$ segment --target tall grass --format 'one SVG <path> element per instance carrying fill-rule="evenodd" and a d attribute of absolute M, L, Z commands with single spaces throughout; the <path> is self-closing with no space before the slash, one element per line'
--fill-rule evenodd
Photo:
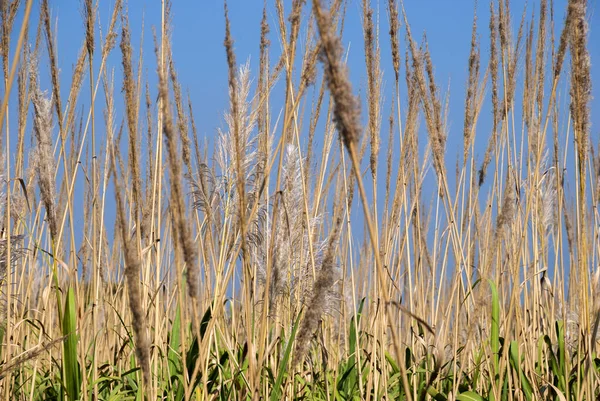
<path fill-rule="evenodd" d="M 569 0 L 563 22 L 553 2 L 538 0 L 533 15 L 512 9 L 509 0 L 490 0 L 488 22 L 474 16 L 465 69 L 464 108 L 461 149 L 454 159 L 446 144 L 461 137 L 448 124 L 450 103 L 435 74 L 436 55 L 414 34 L 402 2 L 360 2 L 366 88 L 361 96 L 350 76 L 342 33 L 351 1 L 265 2 L 261 19 L 258 67 L 238 65 L 227 2 L 224 7 L 223 54 L 228 70 L 228 109 L 223 111 L 224 126 L 210 142 L 198 135 L 192 103 L 177 75 L 177 55 L 172 46 L 171 2 L 162 0 L 161 26 L 153 31 L 154 57 L 134 48 L 128 8 L 119 0 L 110 5 L 110 18 L 99 18 L 99 2 L 82 1 L 84 33 L 70 82 L 61 81 L 57 56 L 62 45 L 55 40 L 51 2 L 0 1 L 3 74 L 0 271 L 2 316 L 0 327 L 0 391 L 2 399 L 27 400 L 225 399 L 592 400 L 600 397 L 600 359 L 597 353 L 600 310 L 598 216 L 600 157 L 592 144 L 590 99 L 592 95 L 587 1 Z M 390 49 L 380 46 L 383 31 L 389 34 Z M 155 70 L 157 89 L 144 73 Z M 491 116 L 489 128 L 478 120 L 485 113 Z M 389 67 L 381 54 L 391 52 Z"/>

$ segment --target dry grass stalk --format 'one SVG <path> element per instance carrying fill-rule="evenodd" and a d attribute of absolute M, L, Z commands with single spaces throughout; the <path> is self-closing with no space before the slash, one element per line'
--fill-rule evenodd
<path fill-rule="evenodd" d="M 246 176 L 245 162 L 243 164 L 241 155 L 245 153 L 244 151 L 245 143 L 243 143 L 241 134 L 239 104 L 236 73 L 236 61 L 230 29 L 227 4 L 224 5 L 226 25 L 224 45 L 226 50 L 228 69 L 228 77 L 230 98 L 234 146 L 234 151 L 235 157 L 234 164 L 237 180 L 239 223 L 241 229 L 242 247 L 242 251 L 245 256 L 246 253 L 246 215 L 245 184 L 244 179 Z"/>
<path fill-rule="evenodd" d="M 30 93 L 27 86 L 28 80 L 30 77 L 27 66 L 30 64 L 32 55 L 31 55 L 28 44 L 23 45 L 23 52 L 21 61 L 21 65 L 19 69 L 17 78 L 18 94 L 18 119 L 17 123 L 18 127 L 18 132 L 16 152 L 15 175 L 18 177 L 22 177 L 24 170 L 25 154 L 24 156 L 25 136 L 25 131 L 27 116 L 29 105 Z M 0 144 L 3 142 L 0 138 Z"/>
<path fill-rule="evenodd" d="M 2 17 L 1 21 L 0 54 L 2 58 L 2 63 L 3 77 L 5 81 L 8 80 L 9 70 L 10 35 L 12 30 L 19 6 L 19 2 L 5 2 L 5 4 L 0 7 L 0 13 Z"/>
<path fill-rule="evenodd" d="M 152 115 L 152 102 L 150 96 L 150 91 L 148 82 L 146 82 L 145 95 L 146 117 L 147 132 L 146 133 L 147 155 L 147 163 L 146 188 L 150 188 L 153 184 L 154 180 L 154 172 L 155 168 L 154 161 L 153 152 L 154 134 L 153 134 L 155 127 Z M 142 238 L 146 238 L 149 235 L 151 214 L 152 208 L 152 195 L 151 191 L 146 191 L 146 198 L 145 205 L 142 209 L 142 221 L 141 234 Z"/>
<path fill-rule="evenodd" d="M 365 58 L 367 70 L 367 84 L 368 88 L 367 99 L 369 119 L 368 123 L 371 149 L 370 162 L 371 175 L 374 181 L 376 178 L 380 144 L 380 132 L 381 118 L 380 114 L 381 83 L 380 58 L 379 53 L 378 38 L 375 37 L 373 18 L 373 10 L 371 9 L 367 0 L 363 0 L 363 22 L 364 38 Z"/>
<path fill-rule="evenodd" d="M 102 58 L 106 59 L 107 56 L 112 50 L 116 45 L 117 34 L 115 29 L 119 14 L 121 13 L 122 5 L 122 0 L 116 0 L 106 36 L 102 49 Z"/>
<path fill-rule="evenodd" d="M 6 238 L 0 239 L 0 285 L 4 285 L 7 284 L 5 280 L 9 271 L 13 272 L 17 266 L 17 262 L 26 254 L 26 250 L 22 248 L 22 244 L 25 237 L 22 235 L 11 235 L 10 241 Z M 0 294 L 2 302 L 0 309 L 4 315 L 5 311 L 6 294 L 2 292 Z M 10 243 L 10 253 L 8 248 Z M 4 318 L 2 323 L 5 323 Z"/>
<path fill-rule="evenodd" d="M 388 143 L 387 141 L 386 167 L 385 185 L 385 189 L 386 187 L 384 202 L 384 210 L 383 215 L 387 220 L 389 217 L 388 211 L 389 207 L 389 202 L 390 194 L 392 189 L 391 184 L 391 178 L 393 165 L 394 133 L 395 122 L 394 115 L 394 107 L 392 104 L 389 117 Z M 390 231 L 384 228 L 383 232 L 388 232 Z"/>
<path fill-rule="evenodd" d="M 125 106 L 126 112 L 129 144 L 128 157 L 128 163 L 132 184 L 132 210 L 136 226 L 139 226 L 139 219 L 141 207 L 142 192 L 139 149 L 140 143 L 138 136 L 138 100 L 137 91 L 138 91 L 133 69 L 133 60 L 131 44 L 131 37 L 127 13 L 126 10 L 121 12 L 121 19 L 122 27 L 120 48 L 122 56 L 123 78 L 123 88 L 125 95 Z"/>
<path fill-rule="evenodd" d="M 121 184 L 121 180 L 117 176 L 115 163 L 116 147 L 114 144 L 111 159 L 111 168 L 115 189 L 115 195 L 117 219 L 116 225 L 123 245 L 125 267 L 124 270 L 128 293 L 129 302 L 129 306 L 132 316 L 132 321 L 135 337 L 135 345 L 136 353 L 143 375 L 143 383 L 147 389 L 151 382 L 150 359 L 150 342 L 147 335 L 147 329 L 146 314 L 143 307 L 142 296 L 140 285 L 141 264 L 138 258 L 135 245 L 131 243 L 129 231 L 125 216 L 125 212 L 122 197 L 123 189 Z"/>
<path fill-rule="evenodd" d="M 484 159 L 478 173 L 479 175 L 479 187 L 483 185 L 487 173 L 487 169 L 491 161 L 492 152 L 496 145 L 498 133 L 498 126 L 500 122 L 501 109 L 498 92 L 498 68 L 499 64 L 498 47 L 498 19 L 495 12 L 494 1 L 490 0 L 490 20 L 489 24 L 490 36 L 490 57 L 489 66 L 492 85 L 493 126 L 488 145 L 485 152 Z"/>
<path fill-rule="evenodd" d="M 90 102 L 92 141 L 91 145 L 92 159 L 92 169 L 91 191 L 88 191 L 88 204 L 91 205 L 91 211 L 88 210 L 84 219 L 91 228 L 92 232 L 91 239 L 92 243 L 91 247 L 93 251 L 91 260 L 94 271 L 93 283 L 97 283 L 97 272 L 98 244 L 99 240 L 98 235 L 99 212 L 97 194 L 98 182 L 98 169 L 96 153 L 96 134 L 95 119 L 94 80 L 94 66 L 93 62 L 95 47 L 95 21 L 96 11 L 93 5 L 93 0 L 85 0 L 83 7 L 83 17 L 85 21 L 85 35 L 86 47 L 89 63 L 90 91 Z M 91 212 L 91 224 L 89 224 L 89 215 Z M 87 265 L 84 261 L 84 271 Z M 85 160 L 89 160 L 87 154 Z M 87 254 L 87 246 L 84 249 Z M 85 232 L 90 228 L 86 227 Z M 79 92 L 79 87 L 76 91 Z M 76 169 L 72 168 L 73 172 Z"/>
<path fill-rule="evenodd" d="M 65 133 L 63 127 L 62 106 L 60 96 L 61 91 L 60 90 L 58 62 L 51 28 L 49 4 L 49 0 L 42 0 L 41 7 L 41 18 L 43 18 L 45 38 L 46 38 L 47 49 L 50 60 L 50 64 L 51 80 L 54 94 L 55 94 L 54 104 L 59 127 L 59 131 L 63 137 L 63 141 Z"/>
<path fill-rule="evenodd" d="M 192 130 L 194 149 L 194 153 L 196 160 L 197 165 L 200 166 L 204 161 L 207 157 L 203 157 L 200 151 L 199 142 L 198 132 L 194 117 L 193 109 L 191 99 L 188 93 L 188 114 L 190 121 L 190 123 Z"/>
<path fill-rule="evenodd" d="M 471 48 L 469 56 L 468 67 L 469 74 L 467 86 L 465 105 L 464 132 L 463 133 L 464 140 L 463 147 L 463 165 L 466 165 L 468 153 L 472 143 L 475 132 L 475 102 L 478 89 L 480 62 L 480 57 L 479 46 L 477 38 L 477 17 L 475 13 L 473 20 L 471 40 Z"/>
<path fill-rule="evenodd" d="M 514 177 L 514 171 L 508 171 L 507 174 L 501 209 L 496 220 L 496 234 L 493 236 L 497 239 L 500 239 L 502 233 L 505 233 L 507 228 L 514 220 L 518 200 L 516 184 Z M 497 244 L 497 241 L 493 242 Z"/>
<path fill-rule="evenodd" d="M 170 201 L 173 221 L 173 225 L 178 243 L 182 250 L 184 259 L 187 269 L 187 280 L 189 296 L 193 299 L 195 304 L 197 301 L 199 286 L 199 275 L 197 261 L 197 254 L 194 242 L 186 216 L 184 193 L 182 186 L 181 160 L 178 153 L 178 147 L 176 134 L 170 111 L 168 91 L 168 81 L 159 68 L 158 72 L 159 78 L 159 96 L 162 105 L 163 121 L 163 130 L 165 137 L 165 142 L 167 149 L 170 174 L 170 184 L 171 194 Z"/>
<path fill-rule="evenodd" d="M 537 85 L 536 90 L 537 111 L 540 121 L 541 121 L 543 109 L 544 91 L 544 85 L 546 65 L 546 44 L 547 36 L 548 2 L 547 0 L 542 0 L 540 4 L 540 11 L 538 33 L 538 38 L 536 50 L 535 64 L 536 68 L 536 81 Z"/>
<path fill-rule="evenodd" d="M 500 103 L 504 106 L 502 117 L 504 120 L 508 121 L 508 116 L 512 108 L 515 94 L 517 78 L 517 68 L 522 45 L 525 20 L 525 12 L 523 12 L 517 36 L 516 44 L 515 42 L 513 45 L 511 36 L 509 36 L 509 42 L 501 46 L 502 63 L 505 67 L 504 91 L 505 95 L 503 101 Z M 504 17 L 510 18 L 510 13 L 506 13 Z M 506 26 L 510 24 L 510 19 L 505 22 Z"/>
<path fill-rule="evenodd" d="M 579 167 L 580 177 L 585 177 L 585 166 L 587 162 L 588 149 L 589 145 L 589 104 L 591 97 L 591 75 L 590 71 L 591 67 L 590 56 L 587 49 L 587 45 L 588 25 L 586 19 L 586 0 L 571 0 L 569 3 L 569 14 L 572 18 L 572 22 L 569 26 L 569 41 L 571 57 L 571 103 L 570 107 L 573 123 Z"/>
<path fill-rule="evenodd" d="M 331 95 L 335 102 L 333 115 L 341 138 L 346 148 L 354 146 L 358 143 L 361 130 L 359 121 L 360 111 L 359 103 L 352 93 L 352 89 L 350 83 L 347 79 L 347 73 L 346 68 L 342 63 L 342 49 L 340 41 L 331 28 L 331 22 L 330 17 L 319 5 L 315 0 L 313 4 L 314 11 L 321 36 L 320 36 L 322 52 L 321 55 L 323 64 L 325 68 L 325 76 Z"/>
<path fill-rule="evenodd" d="M 400 188 L 414 182 L 417 185 L 411 185 L 411 196 L 415 199 L 420 199 L 419 182 L 421 181 L 419 169 L 419 137 L 418 133 L 419 125 L 419 106 L 420 98 L 418 94 L 417 84 L 409 62 L 409 58 L 407 54 L 405 60 L 406 70 L 405 74 L 408 96 L 408 108 L 404 128 L 403 147 L 400 156 L 402 165 L 396 179 L 395 187 Z M 391 210 L 390 221 L 394 224 L 400 220 L 400 215 L 403 204 L 404 191 L 396 190 L 393 198 Z M 410 216 L 412 219 L 412 212 L 408 212 Z M 415 210 L 417 205 L 415 200 Z"/>
<path fill-rule="evenodd" d="M 192 171 L 191 156 L 191 143 L 188 131 L 188 121 L 184 109 L 181 86 L 178 81 L 173 60 L 173 55 L 170 53 L 169 62 L 170 80 L 172 85 L 177 115 L 177 127 L 179 132 L 182 145 L 182 157 L 185 165 L 190 172 Z"/>
<path fill-rule="evenodd" d="M 85 47 L 81 47 L 73 72 L 70 90 L 69 89 L 68 105 L 73 106 L 77 104 L 78 97 L 85 77 L 87 55 L 87 51 Z M 69 107 L 67 112 L 65 125 L 64 126 L 66 130 L 69 130 L 75 122 L 77 107 Z M 71 154 L 75 154 L 72 151 Z"/>
<path fill-rule="evenodd" d="M 317 70 L 316 68 L 318 56 L 320 52 L 320 48 L 318 42 L 309 48 L 308 48 L 303 58 L 302 73 L 299 87 L 298 88 L 298 93 L 301 97 L 305 92 L 306 88 L 315 84 L 317 80 Z M 312 40 L 312 37 L 314 29 L 313 19 L 311 18 L 311 22 L 307 36 L 307 40 Z"/>
<path fill-rule="evenodd" d="M 323 10 L 319 0 L 313 0 L 313 11 L 319 30 L 321 40 L 322 52 L 321 57 L 325 72 L 325 78 L 334 103 L 333 114 L 334 120 L 341 139 L 350 156 L 354 173 L 360 194 L 372 249 L 380 288 L 379 292 L 384 304 L 384 316 L 386 316 L 389 303 L 389 296 L 387 282 L 387 276 L 384 272 L 379 253 L 378 239 L 370 212 L 368 208 L 366 195 L 360 174 L 359 158 L 357 147 L 360 138 L 359 105 L 352 92 L 351 84 L 348 80 L 348 73 L 341 61 L 341 45 L 339 37 L 334 33 L 330 14 Z M 400 364 L 402 382 L 408 399 L 411 400 L 408 381 L 403 363 Z M 391 336 L 397 357 L 401 356 L 401 352 L 395 327 L 391 327 Z"/>
<path fill-rule="evenodd" d="M 317 100 L 312 112 L 308 135 L 306 155 L 306 168 L 308 172 L 311 168 L 314 150 L 314 142 L 317 125 L 319 119 L 325 92 L 326 83 L 323 80 L 319 88 L 319 92 Z"/>
<path fill-rule="evenodd" d="M 533 36 L 534 38 L 533 22 L 529 22 L 529 31 L 526 39 L 525 66 L 524 87 L 522 101 L 522 111 L 524 122 L 529 130 L 530 135 L 529 146 L 530 150 L 538 148 L 534 143 L 536 138 L 532 137 L 537 134 L 532 128 L 532 114 L 534 97 L 532 92 L 534 84 L 533 55 Z"/>
<path fill-rule="evenodd" d="M 418 88 L 415 75 L 409 63 L 408 53 L 405 58 L 406 70 L 405 77 L 409 102 L 405 124 L 404 133 L 404 141 L 405 145 L 400 159 L 404 161 L 404 171 L 409 171 L 413 170 L 415 173 L 414 179 L 416 180 L 418 176 L 418 163 L 414 162 L 418 160 L 419 140 L 418 130 L 419 124 L 419 103 L 420 99 L 418 93 Z M 409 168 L 414 165 L 414 169 Z"/>
<path fill-rule="evenodd" d="M 268 100 L 269 54 L 270 41 L 268 37 L 270 30 L 267 17 L 267 5 L 265 0 L 263 8 L 263 13 L 261 23 L 259 63 L 259 69 L 258 86 L 257 90 L 259 94 L 259 110 L 257 118 L 258 136 L 259 134 L 258 145 L 259 160 L 257 168 L 257 173 L 259 180 L 263 178 L 265 169 L 268 162 L 269 151 L 268 118 Z"/>
<path fill-rule="evenodd" d="M 575 9 L 571 7 L 568 7 L 563 29 L 560 36 L 558 49 L 557 49 L 555 58 L 553 76 L 553 80 L 556 84 L 560 75 L 566 54 L 569 40 L 570 40 L 571 26 L 574 21 L 574 13 Z"/>
<path fill-rule="evenodd" d="M 580 304 L 584 329 L 589 331 L 590 327 L 588 303 L 588 276 L 590 259 L 588 252 L 588 240 L 589 232 L 588 224 L 586 184 L 586 166 L 588 162 L 589 146 L 589 122 L 590 116 L 589 105 L 591 98 L 591 64 L 587 46 L 588 25 L 586 19 L 587 0 L 570 0 L 568 7 L 568 18 L 572 21 L 569 25 L 569 46 L 571 58 L 571 82 L 570 95 L 571 99 L 570 110 L 574 134 L 577 165 L 577 183 L 578 187 L 577 208 L 577 248 L 577 263 L 580 276 L 580 288 L 581 293 Z M 600 304 L 597 300 L 594 305 L 589 306 L 594 308 L 594 312 L 600 317 Z M 594 323 L 594 331 L 598 326 L 598 317 Z"/>
<path fill-rule="evenodd" d="M 44 343 L 38 345 L 28 350 L 24 353 L 3 365 L 0 369 L 0 379 L 4 379 L 8 373 L 17 369 L 22 365 L 37 358 L 42 354 L 48 351 L 56 345 L 60 344 L 64 341 L 66 337 L 60 337 L 51 341 Z"/>
<path fill-rule="evenodd" d="M 295 60 L 296 45 L 298 41 L 298 37 L 300 29 L 300 24 L 302 9 L 306 2 L 306 0 L 293 0 L 292 5 L 292 9 L 288 18 L 290 25 L 289 49 L 289 55 L 288 53 L 289 60 Z M 289 69 L 291 73 L 291 68 L 289 68 Z"/>
<path fill-rule="evenodd" d="M 413 74 L 425 117 L 426 124 L 433 157 L 433 166 L 438 178 L 439 193 L 443 196 L 443 182 L 445 181 L 446 173 L 444 157 L 445 150 L 446 136 L 443 127 L 442 111 L 437 88 L 435 83 L 432 63 L 428 48 L 424 51 L 418 50 L 411 33 L 410 27 L 408 23 L 406 14 L 403 10 L 407 37 L 409 45 L 412 61 L 412 74 Z"/>

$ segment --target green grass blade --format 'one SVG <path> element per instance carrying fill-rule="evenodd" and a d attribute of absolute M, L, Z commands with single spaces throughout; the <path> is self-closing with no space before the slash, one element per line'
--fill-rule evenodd
<path fill-rule="evenodd" d="M 355 361 L 356 354 L 358 347 L 359 334 L 358 330 L 358 326 L 362 315 L 362 311 L 364 306 L 365 298 L 363 298 L 360 303 L 357 312 L 356 316 L 352 317 L 350 327 L 349 341 L 350 363 Z"/>
<path fill-rule="evenodd" d="M 65 380 L 67 395 L 70 400 L 78 400 L 80 396 L 81 380 L 79 365 L 77 358 L 77 346 L 78 340 L 76 322 L 76 312 L 75 295 L 71 286 L 68 290 L 65 302 L 64 314 L 62 324 L 62 333 L 66 338 L 64 343 L 63 358 L 63 371 L 65 376 Z"/>
<path fill-rule="evenodd" d="M 209 306 L 205 312 L 202 319 L 200 323 L 200 340 L 195 334 L 186 355 L 187 371 L 188 377 L 191 377 L 195 368 L 198 358 L 200 354 L 200 344 L 206 332 L 209 323 L 212 318 L 212 307 Z M 201 379 L 198 375 L 197 380 Z"/>
<path fill-rule="evenodd" d="M 547 352 L 549 359 L 550 368 L 551 372 L 558 381 L 558 388 L 562 392 L 566 391 L 566 382 L 565 373 L 563 369 L 561 369 L 559 362 L 555 353 L 554 353 L 552 341 L 548 335 L 545 335 L 543 338 L 544 343 L 546 344 Z M 560 352 L 559 348 L 556 352 Z"/>
<path fill-rule="evenodd" d="M 169 371 L 172 376 L 181 368 L 181 357 L 180 353 L 181 343 L 181 317 L 180 306 L 178 306 L 176 310 L 175 316 L 173 320 L 171 331 L 169 339 L 168 359 Z"/>
<path fill-rule="evenodd" d="M 270 397 L 270 401 L 276 401 L 280 399 L 282 391 L 282 386 L 283 382 L 288 366 L 288 364 L 295 339 L 301 316 L 301 314 L 299 314 L 295 322 L 288 340 L 284 354 L 280 364 L 278 373 L 273 390 Z"/>
<path fill-rule="evenodd" d="M 357 357 L 357 353 L 359 349 L 359 336 L 360 334 L 358 328 L 362 314 L 365 298 L 363 298 L 358 308 L 356 316 L 352 317 L 349 332 L 349 345 L 348 374 L 345 390 L 349 393 L 354 389 L 357 384 L 358 372 L 356 363 Z"/>
<path fill-rule="evenodd" d="M 459 401 L 486 401 L 486 399 L 476 393 L 471 391 L 467 391 L 457 395 L 456 400 Z"/>
<path fill-rule="evenodd" d="M 400 369 L 399 366 L 393 357 L 387 352 L 386 351 L 385 356 L 386 360 L 390 366 L 393 375 L 400 373 Z"/>
<path fill-rule="evenodd" d="M 495 283 L 489 280 L 490 285 L 492 294 L 492 305 L 491 328 L 491 334 L 490 343 L 493 356 L 494 366 L 494 371 L 495 375 L 499 375 L 499 362 L 500 340 L 499 331 L 500 321 L 499 314 L 500 316 L 499 299 L 498 292 Z"/>
<path fill-rule="evenodd" d="M 4 342 L 5 328 L 3 324 L 0 324 L 0 360 L 2 360 L 2 356 L 3 352 L 2 344 L 4 344 Z"/>
<path fill-rule="evenodd" d="M 446 395 L 440 392 L 431 386 L 428 386 L 428 387 L 426 391 L 428 395 L 430 395 L 433 400 L 438 401 L 447 401 L 447 399 L 448 399 Z"/>
<path fill-rule="evenodd" d="M 557 321 L 556 324 L 557 339 L 558 345 L 558 371 L 560 371 L 559 382 L 559 387 L 561 391 L 565 392 L 567 391 L 568 381 L 566 366 L 566 349 L 565 340 L 564 321 Z"/>
<path fill-rule="evenodd" d="M 229 360 L 229 353 L 226 351 L 224 351 L 219 359 L 218 365 L 214 365 L 211 372 L 208 377 L 208 382 L 207 389 L 210 394 L 214 393 L 213 392 L 213 388 L 217 382 L 217 380 L 219 377 L 220 370 L 224 370 Z"/>
<path fill-rule="evenodd" d="M 533 396 L 533 387 L 521 368 L 521 360 L 519 352 L 519 344 L 515 341 L 511 341 L 509 350 L 510 356 L 510 363 L 515 372 L 518 374 L 520 385 L 521 383 L 521 388 L 526 397 L 528 401 L 531 401 Z"/>

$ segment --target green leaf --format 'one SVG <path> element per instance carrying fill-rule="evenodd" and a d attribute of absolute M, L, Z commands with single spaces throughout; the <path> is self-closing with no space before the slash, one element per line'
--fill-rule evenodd
<path fill-rule="evenodd" d="M 521 368 L 519 349 L 518 343 L 515 341 L 511 341 L 509 350 L 510 354 L 510 363 L 512 367 L 518 375 L 523 391 L 528 401 L 531 401 L 533 394 L 533 389 L 531 384 Z"/>
<path fill-rule="evenodd" d="M 199 348 L 200 342 L 204 337 L 209 323 L 212 318 L 212 306 L 209 306 L 205 312 L 202 319 L 200 323 L 200 340 L 194 335 L 192 343 L 189 348 L 187 352 L 186 357 L 188 374 L 191 378 L 191 376 L 196 365 L 197 360 L 199 356 Z"/>
<path fill-rule="evenodd" d="M 207 329 L 210 321 L 212 318 L 212 305 L 207 308 L 207 309 L 204 314 L 200 324 L 200 339 L 203 339 Z"/>
<path fill-rule="evenodd" d="M 168 358 L 169 374 L 172 375 L 176 375 L 176 373 L 180 373 L 182 363 L 181 362 L 181 356 L 180 352 L 181 344 L 181 316 L 180 305 L 178 305 L 176 311 L 174 319 L 172 325 L 171 332 L 169 338 Z"/>
<path fill-rule="evenodd" d="M 213 393 L 213 388 L 219 375 L 220 369 L 226 365 L 229 359 L 229 353 L 226 351 L 224 351 L 221 356 L 219 360 L 219 364 L 213 367 L 211 373 L 209 374 L 207 388 L 209 394 Z"/>
<path fill-rule="evenodd" d="M 499 316 L 500 312 L 499 303 L 499 298 L 497 289 L 495 283 L 489 280 L 490 285 L 492 294 L 492 300 L 491 333 L 490 344 L 493 355 L 494 367 L 494 371 L 495 375 L 499 375 L 499 357 L 500 343 L 499 332 L 500 320 Z"/>
<path fill-rule="evenodd" d="M 556 321 L 555 328 L 556 326 L 556 330 L 558 345 L 557 354 L 554 358 L 556 365 L 553 369 L 555 373 L 558 378 L 558 387 L 562 392 L 566 392 L 568 379 L 566 370 L 565 365 L 566 353 L 565 342 L 564 321 Z M 547 342 L 549 350 L 552 350 L 552 345 L 549 338 Z"/>
<path fill-rule="evenodd" d="M 353 375 L 356 376 L 355 369 L 355 365 L 346 364 L 345 368 L 340 369 L 343 373 L 338 380 L 337 389 L 345 394 L 349 394 L 349 389 L 351 389 L 351 387 L 348 383 L 351 374 L 355 374 Z"/>
<path fill-rule="evenodd" d="M 187 374 L 188 380 L 191 380 L 197 362 L 200 355 L 200 343 L 204 336 L 206 332 L 209 323 L 212 318 L 212 306 L 209 306 L 205 312 L 203 316 L 202 320 L 200 324 L 200 339 L 194 334 L 192 341 L 186 354 Z M 192 390 L 199 384 L 202 376 L 198 374 L 195 379 L 193 384 L 191 382 Z M 228 359 L 228 353 L 224 356 Z"/>
<path fill-rule="evenodd" d="M 65 381 L 67 394 L 70 400 L 78 400 L 80 396 L 81 382 L 81 375 L 77 358 L 77 346 L 78 340 L 76 322 L 76 314 L 75 295 L 72 287 L 69 287 L 65 303 L 64 314 L 62 322 L 62 333 L 66 338 L 64 343 L 63 356 L 63 370 L 65 377 Z"/>
<path fill-rule="evenodd" d="M 427 390 L 426 392 L 436 401 L 447 401 L 447 396 L 444 394 L 438 391 L 434 388 L 432 386 L 428 386 Z"/>
<path fill-rule="evenodd" d="M 281 395 L 282 386 L 284 377 L 287 370 L 290 357 L 300 320 L 301 314 L 299 314 L 293 326 L 292 331 L 288 340 L 284 354 L 280 364 L 278 373 L 273 390 L 270 397 L 270 401 L 276 401 L 280 399 Z"/>
<path fill-rule="evenodd" d="M 2 354 L 3 348 L 2 350 L 2 345 L 4 342 L 5 329 L 3 325 L 0 325 L 0 361 L 2 358 Z"/>
<path fill-rule="evenodd" d="M 348 364 L 347 379 L 344 384 L 347 392 L 351 394 L 358 383 L 357 382 L 358 373 L 356 367 L 357 354 L 359 351 L 359 336 L 360 334 L 358 329 L 365 300 L 363 297 L 358 308 L 356 316 L 352 317 L 350 324 L 349 343 L 349 357 Z"/>
<path fill-rule="evenodd" d="M 457 395 L 456 400 L 461 401 L 486 401 L 486 399 L 476 393 L 471 391 L 467 391 Z"/>
<path fill-rule="evenodd" d="M 400 369 L 399 366 L 391 355 L 387 352 L 385 352 L 385 357 L 392 370 L 392 374 L 395 374 L 393 375 L 400 373 Z"/>
<path fill-rule="evenodd" d="M 475 360 L 475 367 L 472 376 L 472 386 L 475 387 L 477 386 L 481 373 L 482 364 L 481 362 L 484 355 L 484 350 L 482 346 L 479 351 L 476 353 Z"/>
<path fill-rule="evenodd" d="M 556 328 L 558 344 L 558 360 L 559 368 L 561 372 L 565 372 L 565 358 L 566 353 L 565 340 L 564 321 L 556 321 Z"/>

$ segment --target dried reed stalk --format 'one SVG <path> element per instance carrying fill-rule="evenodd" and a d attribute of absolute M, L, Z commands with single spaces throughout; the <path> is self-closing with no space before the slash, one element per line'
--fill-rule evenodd
<path fill-rule="evenodd" d="M 165 135 L 165 143 L 167 147 L 168 161 L 170 173 L 170 183 L 171 195 L 170 200 L 173 222 L 178 243 L 182 250 L 186 266 L 188 290 L 189 295 L 194 301 L 194 306 L 197 307 L 197 303 L 199 286 L 199 275 L 197 261 L 197 253 L 189 224 L 186 217 L 184 194 L 182 186 L 181 158 L 179 156 L 177 140 L 176 134 L 170 111 L 168 91 L 168 82 L 161 69 L 158 70 L 159 82 L 159 97 L 161 101 L 163 120 L 163 131 Z"/>
<path fill-rule="evenodd" d="M 132 315 L 132 322 L 135 338 L 135 345 L 136 355 L 140 364 L 143 376 L 143 384 L 147 389 L 151 384 L 150 357 L 150 342 L 147 335 L 147 328 L 146 313 L 144 312 L 140 282 L 141 264 L 138 258 L 135 245 L 131 243 L 129 231 L 126 221 L 125 213 L 125 209 L 122 198 L 123 189 L 120 180 L 117 176 L 115 161 L 117 152 L 115 144 L 113 146 L 111 161 L 111 170 L 115 187 L 115 196 L 117 219 L 116 224 L 116 228 L 121 238 L 124 254 L 125 267 L 124 271 L 128 292 L 129 307 Z"/>

